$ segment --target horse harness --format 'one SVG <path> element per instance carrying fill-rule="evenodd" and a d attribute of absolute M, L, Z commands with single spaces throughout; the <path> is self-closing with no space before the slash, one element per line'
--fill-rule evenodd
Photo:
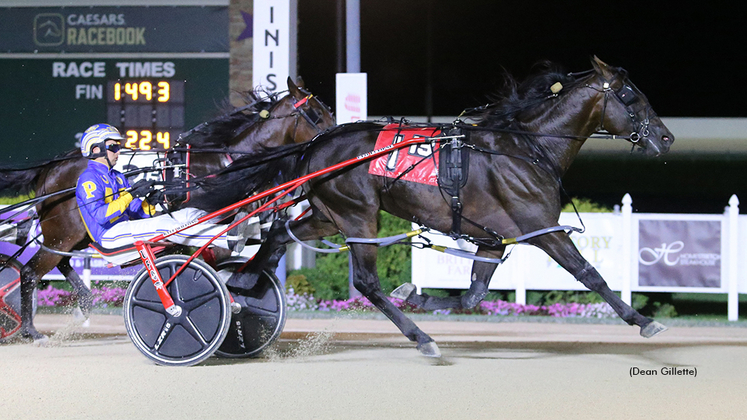
<path fill-rule="evenodd" d="M 460 197 L 460 191 L 466 184 L 469 173 L 469 148 L 464 146 L 467 139 L 467 132 L 455 126 L 442 130 L 442 135 L 451 138 L 440 146 L 438 173 L 438 182 L 440 189 L 448 194 L 450 198 L 449 202 L 452 213 L 452 224 L 450 236 L 461 236 L 461 228 L 462 212 L 463 206 Z"/>
<path fill-rule="evenodd" d="M 221 155 L 221 165 L 227 168 L 234 160 L 234 155 L 243 155 L 247 152 L 229 151 L 221 148 L 215 149 L 205 149 L 193 150 L 189 144 L 182 145 L 180 140 L 206 127 L 211 122 L 204 122 L 180 135 L 177 141 L 177 146 L 166 152 L 165 159 L 162 159 L 164 169 L 161 170 L 162 180 L 168 185 L 180 184 L 186 186 L 181 191 L 175 188 L 171 188 L 171 193 L 166 196 L 168 203 L 178 203 L 183 204 L 189 201 L 191 189 L 189 185 L 190 175 L 190 162 L 192 153 L 213 153 Z M 304 109 L 303 105 L 308 104 L 309 100 L 313 99 L 322 104 L 312 93 L 297 101 L 293 96 L 293 103 L 294 111 L 287 115 L 277 116 L 271 114 L 269 110 L 261 110 L 258 114 L 261 120 L 280 119 L 291 117 L 296 117 L 293 135 L 294 140 L 298 127 L 298 117 L 301 116 L 306 121 L 320 134 L 324 131 L 318 126 L 322 118 L 313 108 Z M 258 100 L 236 109 L 225 115 L 232 115 L 252 107 L 262 100 Z"/>
<path fill-rule="evenodd" d="M 646 117 L 639 121 L 637 115 L 630 107 L 640 100 L 633 87 L 634 85 L 625 76 L 622 86 L 616 90 L 612 90 L 610 82 L 604 81 L 601 90 L 588 84 L 585 87 L 604 93 L 604 101 L 600 120 L 598 133 L 607 131 L 604 126 L 604 118 L 606 114 L 606 110 L 610 95 L 614 96 L 624 107 L 631 121 L 638 129 L 634 131 L 628 136 L 620 136 L 612 135 L 612 138 L 623 138 L 631 142 L 634 146 L 642 139 L 647 137 L 650 133 L 648 127 L 650 124 L 648 113 L 650 106 L 645 109 L 646 113 Z"/>

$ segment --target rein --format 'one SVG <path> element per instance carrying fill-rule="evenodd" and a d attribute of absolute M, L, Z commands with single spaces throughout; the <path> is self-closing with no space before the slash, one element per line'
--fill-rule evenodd
<path fill-rule="evenodd" d="M 514 129 L 481 127 L 477 130 L 498 132 L 536 137 L 549 137 L 583 141 L 589 139 L 606 139 L 615 140 L 619 139 L 628 141 L 635 145 L 650 134 L 648 128 L 650 121 L 648 116 L 641 121 L 637 121 L 635 112 L 631 110 L 630 106 L 639 100 L 631 86 L 632 84 L 624 74 L 622 87 L 616 91 L 612 89 L 609 81 L 603 79 L 603 87 L 600 89 L 586 83 L 582 86 L 604 94 L 604 101 L 598 130 L 588 136 L 560 134 L 546 134 Z M 604 119 L 609 98 L 611 94 L 623 105 L 632 121 L 636 126 L 641 125 L 639 129 L 628 135 L 618 135 L 609 133 L 604 127 Z M 506 117 L 510 114 L 532 108 L 549 100 L 559 97 L 563 86 L 559 84 L 559 89 L 555 91 L 554 86 L 550 88 L 553 93 L 524 106 L 518 110 L 499 115 L 493 115 L 494 118 Z M 484 111 L 498 104 L 494 103 L 463 110 L 454 124 L 461 123 L 459 119 L 463 116 L 467 117 L 477 111 Z M 567 73 L 570 77 L 588 76 L 594 73 L 594 68 L 583 72 Z M 647 106 L 646 110 L 647 116 L 651 106 Z"/>

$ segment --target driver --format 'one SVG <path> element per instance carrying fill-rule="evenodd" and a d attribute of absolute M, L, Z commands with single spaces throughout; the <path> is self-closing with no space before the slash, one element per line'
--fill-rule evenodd
<path fill-rule="evenodd" d="M 154 181 L 141 180 L 131 188 L 125 176 L 114 168 L 119 157 L 120 141 L 124 139 L 116 128 L 107 124 L 95 124 L 87 129 L 81 139 L 81 151 L 83 156 L 89 159 L 88 167 L 78 178 L 76 189 L 76 199 L 81 216 L 91 239 L 106 248 L 117 248 L 133 244 L 139 240 L 147 240 L 159 234 L 167 232 L 208 213 L 194 208 L 186 208 L 167 215 L 154 216 L 156 212 L 155 204 L 162 200 L 162 193 L 152 189 Z M 224 229 L 225 225 L 203 223 L 189 228 L 169 237 L 169 241 L 188 246 L 202 246 Z M 247 227 L 245 222 L 219 237 L 212 244 L 240 253 L 244 246 Z"/>

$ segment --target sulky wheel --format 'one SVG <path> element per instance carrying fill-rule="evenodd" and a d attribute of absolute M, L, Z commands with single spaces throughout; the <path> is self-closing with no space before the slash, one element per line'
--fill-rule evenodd
<path fill-rule="evenodd" d="M 22 264 L 16 260 L 4 254 L 0 254 L 0 342 L 8 340 L 20 331 L 21 327 L 21 306 L 20 285 Z"/>
<path fill-rule="evenodd" d="M 202 261 L 194 260 L 166 287 L 175 303 L 182 308 L 182 313 L 175 317 L 167 313 L 146 270 L 141 270 L 130 285 L 125 296 L 124 305 L 124 319 L 128 334 L 134 344 L 144 355 L 158 364 L 174 366 L 190 366 L 198 363 L 209 357 L 220 346 L 228 331 L 229 323 L 231 319 L 229 294 L 223 283 L 219 279 L 215 271 Z M 189 257 L 181 255 L 170 255 L 156 259 L 156 266 L 165 283 Z"/>
<path fill-rule="evenodd" d="M 275 341 L 282 332 L 286 317 L 286 303 L 284 289 L 275 275 L 265 269 L 250 293 L 242 295 L 231 293 L 234 302 L 240 304 L 240 311 L 233 313 L 230 328 L 223 343 L 215 354 L 221 357 L 239 358 L 256 356 Z M 223 281 L 227 281 L 231 274 L 245 263 L 246 259 L 232 259 L 218 264 L 218 273 Z"/>

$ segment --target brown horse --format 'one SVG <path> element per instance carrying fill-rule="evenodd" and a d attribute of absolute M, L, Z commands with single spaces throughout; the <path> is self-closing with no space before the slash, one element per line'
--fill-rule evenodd
<path fill-rule="evenodd" d="M 256 152 L 263 148 L 307 141 L 335 124 L 329 108 L 303 88 L 302 82 L 297 86 L 289 77 L 288 82 L 288 95 L 278 99 L 278 95 L 261 98 L 254 92 L 247 94 L 248 105 L 234 110 L 214 120 L 200 125 L 182 136 L 183 143 L 191 146 L 191 173 L 197 176 L 205 175 L 224 167 L 231 156 L 236 157 Z M 0 194 L 16 194 L 34 191 L 37 197 L 58 192 L 75 187 L 78 178 L 88 164 L 78 151 L 72 151 L 50 163 L 24 169 L 0 169 Z M 77 208 L 74 191 L 43 200 L 35 206 L 44 238 L 43 246 L 55 251 L 68 252 L 86 248 L 90 242 Z M 91 293 L 70 265 L 70 257 L 48 251 L 41 247 L 22 269 L 21 302 L 22 321 L 21 336 L 35 341 L 47 339 L 33 326 L 32 307 L 32 293 L 38 282 L 43 276 L 56 266 L 71 284 L 85 313 L 90 307 Z M 202 191 L 195 191 L 188 205 L 216 198 L 203 196 Z"/>
<path fill-rule="evenodd" d="M 441 232 L 451 232 L 451 237 L 469 240 L 478 245 L 477 260 L 473 264 L 470 288 L 463 296 L 440 298 L 417 293 L 412 285 L 399 289 L 398 294 L 413 304 L 429 309 L 474 307 L 487 295 L 489 282 L 507 245 L 517 241 L 539 247 L 589 289 L 600 294 L 626 323 L 639 326 L 641 336 L 650 337 L 666 329 L 663 325 L 642 315 L 621 300 L 608 286 L 597 270 L 584 259 L 569 237 L 558 225 L 562 199 L 560 179 L 570 166 L 587 138 L 597 135 L 626 140 L 648 155 L 657 156 L 667 152 L 675 138 L 653 110 L 644 94 L 630 81 L 625 70 L 609 66 L 594 57 L 590 71 L 572 74 L 551 65 L 520 84 L 511 83 L 501 102 L 473 110 L 474 125 L 457 121 L 450 125 L 430 127 L 448 135 L 434 138 L 432 147 L 440 147 L 441 170 L 457 176 L 439 177 L 439 185 L 429 185 L 371 174 L 365 156 L 370 155 L 384 126 L 370 123 L 339 126 L 308 144 L 283 146 L 269 153 L 246 157 L 213 179 L 206 179 L 202 185 L 218 193 L 221 184 L 235 186 L 243 181 L 246 194 L 265 186 L 268 174 L 279 174 L 288 179 L 319 171 L 348 160 L 357 162 L 341 170 L 311 179 L 303 188 L 313 208 L 311 216 L 285 225 L 274 224 L 261 248 L 245 271 L 234 274 L 227 284 L 229 290 L 240 291 L 249 288 L 259 269 L 270 268 L 271 257 L 292 239 L 289 231 L 302 242 L 341 232 L 348 238 L 355 287 L 392 321 L 426 356 L 440 356 L 440 351 L 434 341 L 390 302 L 381 290 L 376 268 L 377 254 L 377 212 L 381 210 Z M 453 164 L 459 160 L 470 171 L 468 176 Z M 454 151 L 462 151 L 461 159 Z"/>

